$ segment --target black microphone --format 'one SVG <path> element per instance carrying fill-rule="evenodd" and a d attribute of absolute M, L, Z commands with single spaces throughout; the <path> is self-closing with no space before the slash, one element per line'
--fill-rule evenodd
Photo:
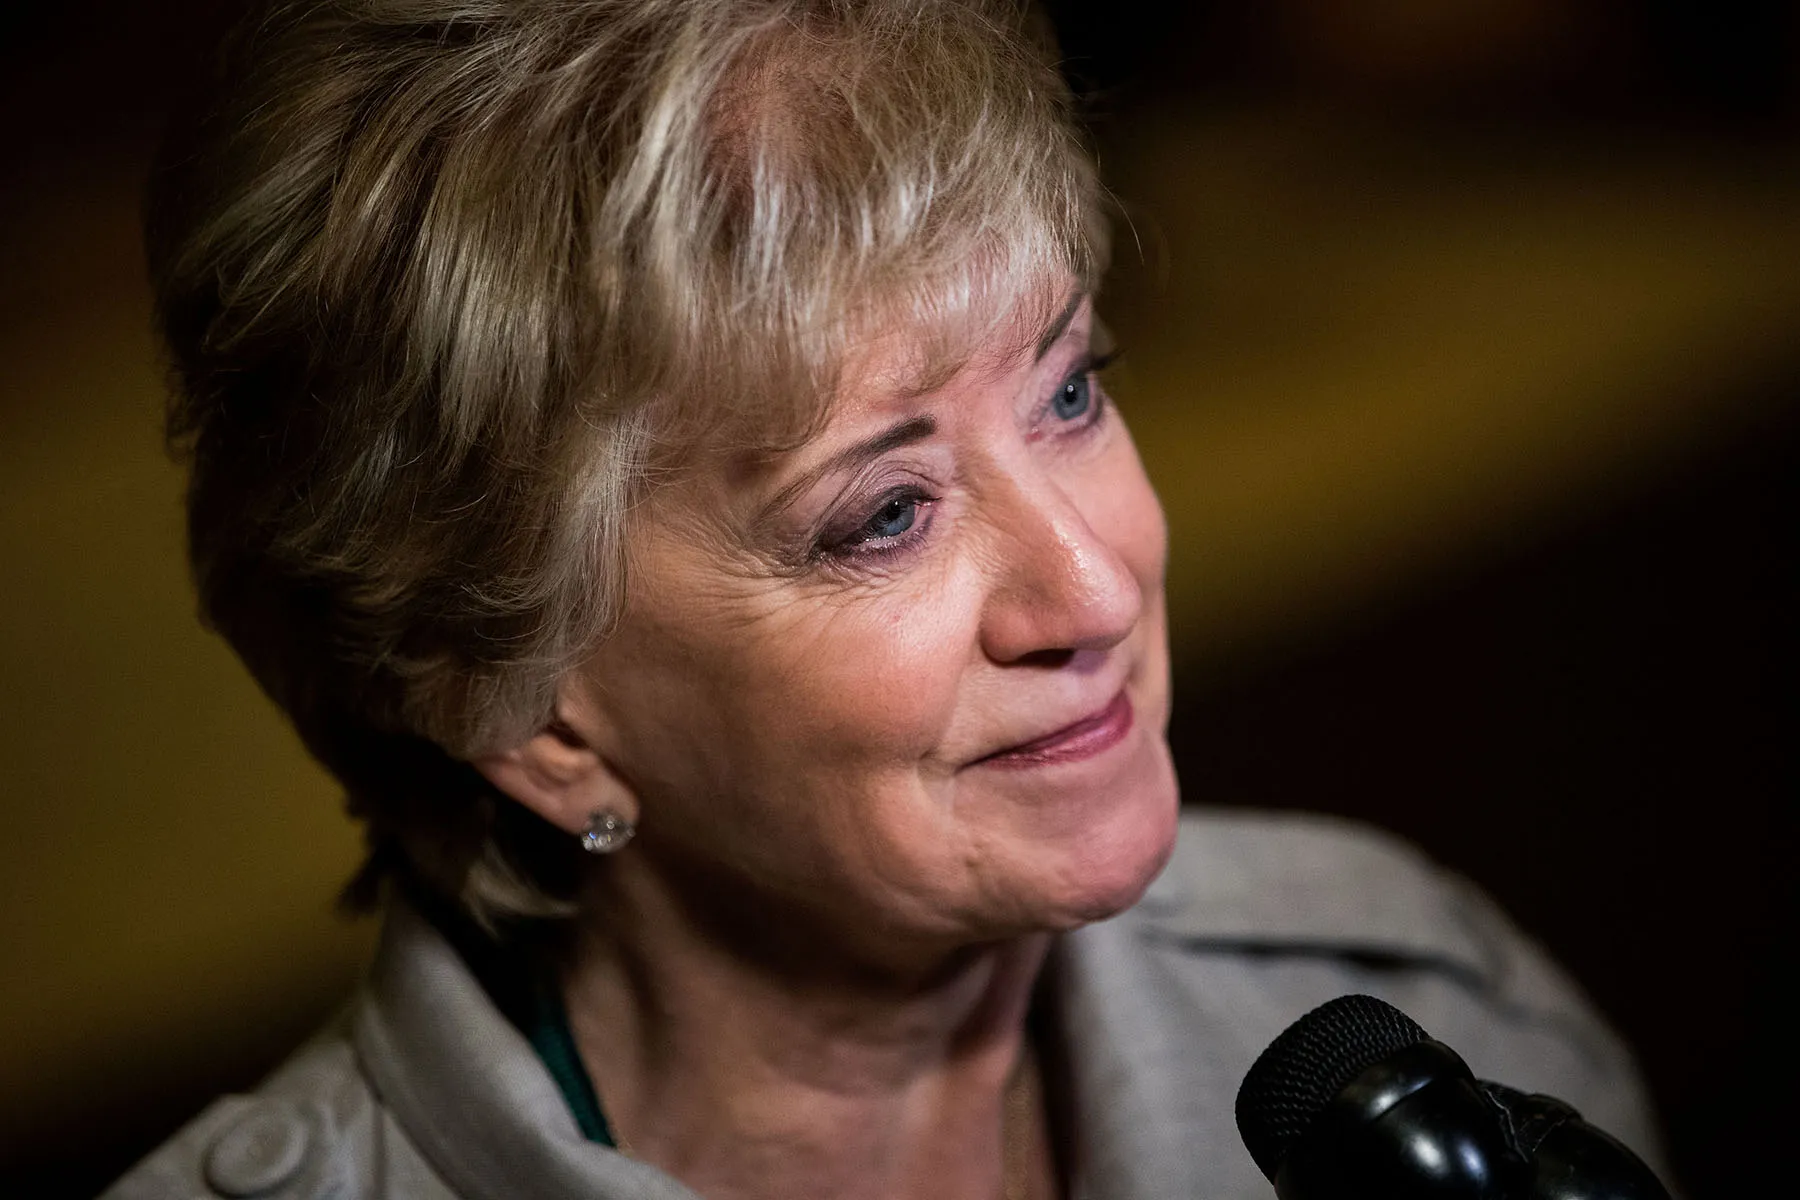
<path fill-rule="evenodd" d="M 1344 995 L 1296 1020 L 1261 1054 L 1244 1079 L 1236 1101 L 1237 1124 L 1246 1147 L 1282 1200 L 1665 1200 L 1670 1196 L 1648 1167 L 1621 1143 L 1583 1120 L 1573 1108 L 1548 1096 L 1526 1094 L 1475 1078 L 1461 1058 L 1394 1007 L 1370 996 Z"/>

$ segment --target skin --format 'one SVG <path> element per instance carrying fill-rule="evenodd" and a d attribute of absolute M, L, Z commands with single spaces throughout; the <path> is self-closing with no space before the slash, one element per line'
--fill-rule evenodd
<path fill-rule="evenodd" d="M 604 806 L 638 823 L 638 839 L 594 873 L 565 986 L 573 1027 L 609 1115 L 636 1154 L 711 1196 L 1000 1196 L 1006 1094 L 1029 1050 L 1023 1030 L 1031 992 L 1051 936 L 1129 907 L 1168 858 L 1176 828 L 1177 796 L 1164 735 L 1169 705 L 1162 514 L 1123 422 L 1091 372 L 1092 305 L 1076 294 L 1037 329 L 1004 329 L 947 382 L 924 393 L 906 385 L 915 348 L 901 334 L 869 341 L 853 359 L 821 432 L 805 445 L 768 461 L 709 460 L 659 488 L 633 529 L 631 587 L 622 626 L 562 688 L 557 722 L 522 747 L 477 764 L 504 790 L 574 835 Z M 1058 1194 L 1041 1111 L 1027 1129 L 1032 1196 Z"/>

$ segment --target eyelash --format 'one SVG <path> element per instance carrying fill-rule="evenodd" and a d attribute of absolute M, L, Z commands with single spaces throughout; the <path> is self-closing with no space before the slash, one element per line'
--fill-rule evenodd
<path fill-rule="evenodd" d="M 866 517 L 851 530 L 824 533 L 815 547 L 814 558 L 839 560 L 874 559 L 900 552 L 930 527 L 931 507 L 939 498 L 915 483 L 892 488 L 879 495 Z M 1080 421 L 1075 436 L 1096 426 L 1111 404 L 1094 377 L 1118 358 L 1117 350 L 1100 355 L 1090 355 L 1059 382 L 1055 391 L 1045 400 L 1032 427 L 1032 437 L 1036 437 L 1055 409 L 1057 397 L 1079 382 L 1091 388 L 1088 408 L 1068 422 Z M 888 510 L 903 502 L 913 505 L 913 518 L 898 532 L 885 535 L 872 532 Z"/>

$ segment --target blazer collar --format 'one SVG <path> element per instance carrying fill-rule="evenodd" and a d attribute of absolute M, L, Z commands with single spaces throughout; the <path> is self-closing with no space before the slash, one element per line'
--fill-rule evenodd
<path fill-rule="evenodd" d="M 1228 1125 L 1205 1106 L 1243 1065 L 1225 1054 L 1214 1064 L 1195 1025 L 1228 1026 L 1231 1013 L 1197 1013 L 1167 954 L 1218 949 L 1390 956 L 1484 978 L 1492 972 L 1442 875 L 1404 844 L 1339 821 L 1212 813 L 1187 815 L 1173 860 L 1134 911 L 1063 937 L 1050 963 L 1047 986 L 1074 1095 L 1076 1194 L 1082 1200 L 1155 1200 L 1205 1194 L 1209 1158 L 1241 1152 Z M 584 1138 L 546 1068 L 523 1037 L 494 1006 L 457 953 L 425 917 L 398 901 L 390 907 L 371 978 L 353 1019 L 354 1042 L 373 1086 L 409 1136 L 451 1186 L 470 1200 L 699 1200 L 694 1193 L 663 1173 Z"/>
<path fill-rule="evenodd" d="M 585 1139 L 546 1068 L 521 1034 L 497 1010 L 454 949 L 432 925 L 408 905 L 391 904 L 370 979 L 351 1025 L 355 1046 L 375 1090 L 413 1142 L 459 1196 L 479 1200 L 700 1200 L 695 1194 L 664 1173 Z"/>

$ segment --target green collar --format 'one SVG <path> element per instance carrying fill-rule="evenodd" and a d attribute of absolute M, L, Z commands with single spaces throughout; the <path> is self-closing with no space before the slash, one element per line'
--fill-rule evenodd
<path fill-rule="evenodd" d="M 576 1045 L 556 974 L 548 962 L 540 960 L 532 974 L 535 980 L 531 1010 L 524 1022 L 514 1021 L 537 1053 L 561 1091 L 581 1131 L 589 1140 L 616 1149 L 617 1144 L 599 1102 L 597 1093 Z"/>
<path fill-rule="evenodd" d="M 417 908 L 443 933 L 499 1010 L 527 1039 L 561 1092 L 581 1132 L 591 1141 L 616 1150 L 617 1142 L 601 1108 L 596 1090 L 577 1048 L 558 981 L 555 929 L 531 924 L 508 930 L 500 939 L 488 934 L 443 901 L 413 892 L 410 897 Z"/>

